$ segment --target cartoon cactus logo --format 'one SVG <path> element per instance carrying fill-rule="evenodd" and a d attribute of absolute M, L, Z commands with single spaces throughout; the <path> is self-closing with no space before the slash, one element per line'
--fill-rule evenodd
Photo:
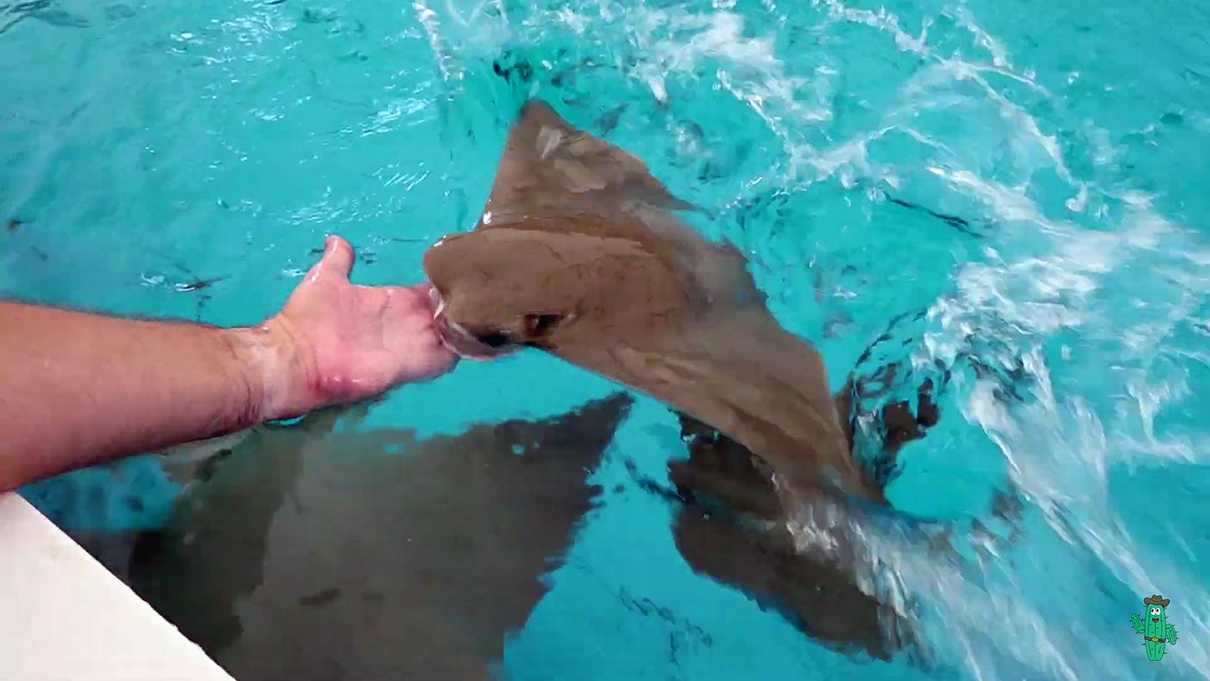
<path fill-rule="evenodd" d="M 1166 609 L 1171 601 L 1156 594 L 1143 599 L 1146 609 L 1142 617 L 1137 614 L 1131 614 L 1131 624 L 1135 632 L 1143 635 L 1144 645 L 1147 658 L 1152 661 L 1159 661 L 1165 654 L 1167 645 L 1175 644 L 1177 640 L 1177 632 L 1175 626 L 1167 622 L 1166 615 Z"/>

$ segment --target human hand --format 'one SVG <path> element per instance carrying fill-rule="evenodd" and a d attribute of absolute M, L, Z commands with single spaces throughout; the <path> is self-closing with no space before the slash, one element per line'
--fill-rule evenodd
<path fill-rule="evenodd" d="M 431 379 L 451 369 L 458 358 L 441 344 L 433 325 L 429 283 L 406 287 L 353 285 L 347 278 L 355 257 L 351 246 L 342 237 L 328 236 L 321 260 L 310 270 L 291 295 L 282 310 L 256 329 L 252 355 L 259 368 L 263 387 L 261 420 L 296 416 L 322 406 L 369 398 L 397 384 Z"/>

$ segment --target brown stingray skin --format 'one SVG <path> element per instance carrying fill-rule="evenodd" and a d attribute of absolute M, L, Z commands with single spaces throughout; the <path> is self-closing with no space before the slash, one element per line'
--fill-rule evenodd
<path fill-rule="evenodd" d="M 442 331 L 542 348 L 566 360 L 643 391 L 715 427 L 748 448 L 794 489 L 830 487 L 858 496 L 882 501 L 881 491 L 854 462 L 819 353 L 805 341 L 783 330 L 767 309 L 741 254 L 729 245 L 709 242 L 669 211 L 691 207 L 672 196 L 639 159 L 567 123 L 543 102 L 528 103 L 511 131 L 484 214 L 473 232 L 448 236 L 425 253 L 424 269 L 444 300 L 439 327 Z"/>

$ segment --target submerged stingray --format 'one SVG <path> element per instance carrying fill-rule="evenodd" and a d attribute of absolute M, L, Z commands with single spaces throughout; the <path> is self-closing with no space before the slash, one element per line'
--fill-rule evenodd
<path fill-rule="evenodd" d="M 850 444 L 828 384 L 821 356 L 809 343 L 785 331 L 767 309 L 740 253 L 730 245 L 711 243 L 670 212 L 692 207 L 672 196 L 638 158 L 567 123 L 543 102 L 527 103 L 509 135 L 486 208 L 474 231 L 442 238 L 425 256 L 424 268 L 441 299 L 436 323 L 448 345 L 464 356 L 489 356 L 521 346 L 536 347 L 646 392 L 715 427 L 747 448 L 793 488 L 838 488 L 849 495 L 882 500 L 881 489 L 850 455 Z"/>
<path fill-rule="evenodd" d="M 556 418 L 475 426 L 461 434 L 417 441 L 409 431 L 337 432 L 332 412 L 312 415 L 296 426 L 258 429 L 224 457 L 202 466 L 200 478 L 189 484 L 165 530 L 135 536 L 129 564 L 117 570 L 139 594 L 241 681 L 360 679 L 492 679 L 492 663 L 501 657 L 506 633 L 520 628 L 549 586 L 541 577 L 558 566 L 579 524 L 600 490 L 587 482 L 632 401 L 620 393 Z M 81 541 L 98 555 L 120 555 L 97 537 Z"/>

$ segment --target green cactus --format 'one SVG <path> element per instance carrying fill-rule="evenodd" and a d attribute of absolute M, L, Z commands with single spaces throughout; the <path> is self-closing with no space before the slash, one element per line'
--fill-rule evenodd
<path fill-rule="evenodd" d="M 1136 633 L 1143 635 L 1145 650 L 1148 659 L 1152 661 L 1159 661 L 1165 655 L 1166 645 L 1177 643 L 1177 632 L 1174 625 L 1167 623 L 1166 616 L 1166 609 L 1170 601 L 1157 594 L 1143 599 L 1146 610 L 1142 616 L 1135 614 L 1131 614 L 1131 626 Z"/>

